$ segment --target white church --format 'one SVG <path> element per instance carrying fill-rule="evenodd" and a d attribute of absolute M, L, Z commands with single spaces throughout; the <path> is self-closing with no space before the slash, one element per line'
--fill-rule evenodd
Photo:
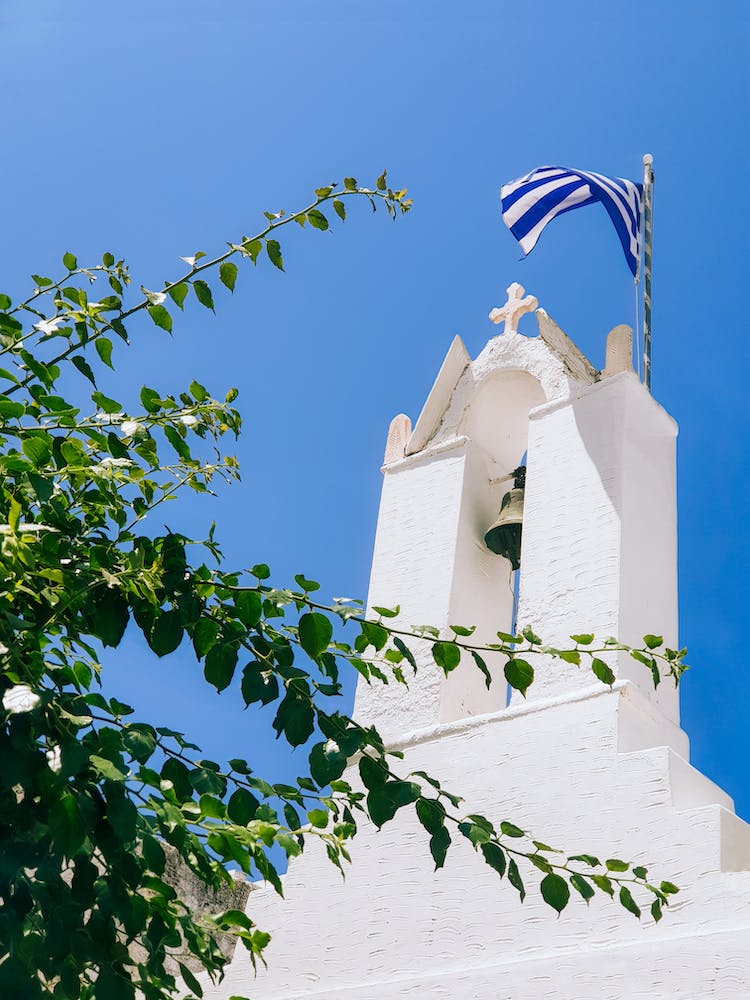
<path fill-rule="evenodd" d="M 590 904 L 574 898 L 559 918 L 535 890 L 540 873 L 524 871 L 529 890 L 525 903 L 465 842 L 454 840 L 443 869 L 435 872 L 424 831 L 411 810 L 404 809 L 380 831 L 364 825 L 350 847 L 354 861 L 343 881 L 314 842 L 284 876 L 285 900 L 260 883 L 250 892 L 246 912 L 273 937 L 266 954 L 269 968 L 255 972 L 241 944 L 222 984 L 205 992 L 213 1000 L 239 995 L 261 1000 L 681 1000 L 750 998 L 750 828 L 736 816 L 731 798 L 689 764 L 688 736 L 680 727 L 678 691 L 668 678 L 655 691 L 649 670 L 622 654 L 612 688 L 571 664 L 535 662 L 536 678 L 525 699 L 515 694 L 508 705 L 504 680 L 488 689 L 474 664 L 463 664 L 447 678 L 425 659 L 410 686 L 359 683 L 353 714 L 405 754 L 402 770 L 424 769 L 465 798 L 465 811 L 513 822 L 566 852 L 625 858 L 681 886 L 658 925 L 645 912 L 640 921 L 600 893 Z M 454 339 L 415 426 L 403 415 L 394 418 L 388 437 L 368 604 L 400 607 L 403 624 L 476 624 L 475 638 L 488 641 L 514 625 L 514 585 L 509 561 L 489 551 L 483 539 L 524 456 L 527 468 L 516 622 L 531 626 L 549 643 L 569 643 L 570 633 L 591 632 L 636 645 L 651 631 L 677 649 L 676 425 L 632 371 L 631 330 L 617 326 L 608 337 L 606 367 L 598 372 L 531 296 L 512 284 L 507 304 L 490 315 L 505 326 L 473 361 L 460 338 Z M 540 335 L 529 337 L 517 332 L 519 315 L 534 310 Z"/>

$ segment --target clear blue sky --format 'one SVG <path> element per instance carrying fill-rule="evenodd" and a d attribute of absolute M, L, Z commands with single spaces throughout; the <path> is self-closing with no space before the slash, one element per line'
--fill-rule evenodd
<path fill-rule="evenodd" d="M 611 4 L 578 0 L 519 3 L 426 0 L 371 3 L 136 2 L 123 5 L 5 0 L 0 9 L 3 160 L 0 290 L 16 295 L 29 287 L 29 273 L 54 273 L 65 249 L 93 262 L 106 249 L 127 257 L 139 282 L 151 287 L 178 274 L 177 256 L 212 250 L 259 227 L 262 211 L 302 207 L 312 188 L 349 174 L 371 182 L 384 166 L 416 199 L 412 216 L 394 225 L 363 207 L 332 235 L 297 230 L 285 240 L 286 275 L 265 266 L 243 270 L 234 299 L 219 293 L 217 317 L 192 309 L 176 326 L 176 338 L 144 325 L 130 350 L 117 349 L 118 374 L 101 388 L 132 402 L 142 381 L 172 392 L 197 377 L 215 392 L 237 384 L 247 428 L 238 448 L 244 480 L 215 501 L 190 501 L 167 512 L 169 526 L 201 537 L 214 517 L 231 566 L 267 561 L 281 584 L 300 571 L 322 581 L 327 594 L 365 595 L 375 526 L 385 432 L 395 412 L 417 415 L 453 334 L 460 333 L 474 356 L 495 331 L 486 318 L 510 281 L 520 280 L 598 366 L 603 364 L 604 335 L 614 324 L 632 321 L 633 284 L 605 212 L 590 208 L 557 221 L 525 263 L 499 218 L 498 185 L 544 163 L 559 163 L 640 179 L 642 153 L 655 155 L 654 394 L 680 422 L 679 456 L 681 626 L 694 668 L 683 683 L 683 714 L 696 764 L 735 796 L 740 813 L 750 818 L 750 673 L 744 653 L 748 596 L 747 327 L 748 121 L 748 3 L 744 0 Z M 112 667 L 119 692 L 155 721 L 191 731 L 211 757 L 245 754 L 275 779 L 301 770 L 227 694 L 211 695 L 188 654 L 155 662 L 131 636 Z"/>

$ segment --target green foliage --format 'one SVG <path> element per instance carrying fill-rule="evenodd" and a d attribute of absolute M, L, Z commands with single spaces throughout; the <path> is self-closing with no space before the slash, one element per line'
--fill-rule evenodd
<path fill-rule="evenodd" d="M 238 477 L 238 461 L 220 450 L 226 438 L 241 432 L 235 389 L 215 396 L 197 380 L 178 393 L 144 386 L 133 411 L 95 388 L 99 366 L 113 368 L 113 334 L 128 345 L 139 312 L 169 333 L 174 322 L 165 302 L 184 309 L 191 286 L 199 306 L 216 308 L 210 277 L 233 292 L 241 262 L 259 263 L 264 248 L 272 266 L 284 269 L 278 230 L 292 221 L 325 231 L 330 223 L 320 207 L 329 201 L 342 221 L 345 198 L 364 198 L 393 217 L 411 207 L 405 191 L 391 190 L 384 172 L 371 190 L 351 179 L 317 190 L 314 202 L 295 214 L 266 213 L 267 226 L 210 261 L 203 252 L 183 258 L 188 269 L 175 280 L 133 297 L 127 264 L 106 252 L 97 266 L 83 267 L 67 252 L 59 280 L 35 275 L 32 294 L 16 304 L 0 295 L 0 354 L 5 354 L 0 397 L 0 701 L 0 996 L 164 1000 L 181 990 L 167 960 L 178 953 L 182 984 L 200 997 L 200 986 L 186 961 L 197 962 L 215 982 L 226 963 L 217 939 L 226 932 L 241 940 L 255 963 L 270 939 L 239 909 L 201 916 L 190 912 L 163 876 L 170 851 L 211 890 L 230 883 L 229 864 L 282 890 L 272 848 L 296 857 L 312 836 L 323 841 L 330 861 L 343 870 L 349 841 L 364 818 L 380 827 L 413 806 L 437 869 L 445 863 L 453 832 L 466 838 L 490 867 L 525 897 L 519 862 L 542 874 L 541 895 L 559 912 L 569 900 L 568 883 L 587 901 L 597 888 L 639 914 L 631 887 L 650 900 L 655 920 L 677 886 L 646 883 L 646 869 L 584 855 L 566 858 L 506 820 L 496 829 L 486 817 L 461 814 L 459 797 L 426 772 L 402 773 L 374 728 L 362 728 L 336 708 L 342 670 L 355 668 L 368 682 L 400 683 L 430 657 L 446 673 L 457 668 L 465 651 L 490 685 L 499 655 L 509 682 L 524 694 L 535 677 L 528 658 L 541 654 L 588 666 L 601 681 L 612 683 L 597 657 L 618 645 L 595 646 L 593 636 L 573 636 L 585 650 L 550 650 L 530 629 L 487 646 L 471 643 L 473 627 L 452 626 L 447 637 L 431 626 L 402 627 L 399 609 L 377 608 L 377 620 L 368 619 L 358 601 L 315 602 L 318 583 L 297 575 L 297 589 L 276 589 L 264 562 L 244 571 L 226 570 L 212 529 L 202 542 L 163 530 L 153 512 L 188 488 L 206 494 Z M 141 634 L 157 658 L 176 652 L 220 692 L 239 678 L 238 704 L 260 707 L 280 739 L 304 749 L 302 774 L 294 785 L 270 784 L 239 756 L 224 764 L 204 759 L 198 746 L 182 734 L 134 717 L 132 708 L 109 695 L 114 679 L 101 686 L 108 648 L 119 646 L 127 628 Z M 684 651 L 666 650 L 650 635 L 641 650 L 626 650 L 679 679 Z M 95 387 L 85 410 L 62 395 L 81 376 Z M 364 792 L 345 777 L 356 758 Z"/>

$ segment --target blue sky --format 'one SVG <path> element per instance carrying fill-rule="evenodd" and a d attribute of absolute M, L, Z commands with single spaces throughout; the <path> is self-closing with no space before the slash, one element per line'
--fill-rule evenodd
<path fill-rule="evenodd" d="M 379 469 L 388 422 L 400 410 L 416 417 L 452 337 L 459 332 L 474 356 L 495 331 L 486 318 L 513 279 L 522 282 L 598 367 L 603 364 L 604 336 L 615 323 L 632 322 L 634 287 L 606 213 L 590 208 L 557 221 L 525 262 L 499 218 L 498 186 L 542 163 L 559 163 L 640 179 L 644 151 L 656 156 L 653 394 L 679 421 L 680 625 L 694 668 L 683 682 L 682 705 L 694 763 L 734 795 L 741 814 L 750 818 L 750 676 L 743 652 L 748 594 L 747 323 L 743 300 L 748 277 L 749 9 L 745 0 L 612 4 L 539 0 L 533 4 L 478 2 L 285 3 L 197 2 L 66 3 L 5 1 L 0 9 L 3 166 L 0 290 L 15 296 L 29 287 L 31 273 L 54 273 L 64 250 L 94 262 L 105 249 L 127 257 L 138 281 L 152 288 L 179 273 L 177 256 L 220 249 L 226 241 L 260 228 L 262 210 L 302 208 L 313 188 L 350 174 L 370 183 L 383 168 L 416 199 L 413 215 L 395 225 L 363 206 L 332 234 L 297 230 L 284 240 L 286 274 L 265 265 L 242 271 L 234 298 L 220 293 L 216 317 L 191 309 L 177 325 L 174 339 L 144 324 L 130 349 L 117 349 L 117 372 L 102 390 L 132 402 L 142 381 L 175 392 L 196 376 L 216 393 L 237 384 L 246 427 L 238 448 L 244 480 L 214 500 L 187 500 L 164 515 L 171 527 L 201 537 L 215 518 L 230 566 L 267 561 L 281 584 L 300 571 L 322 582 L 327 594 L 365 595 L 379 496 Z M 208 693 L 192 660 L 182 653 L 156 663 L 131 636 L 111 665 L 116 688 L 151 719 L 190 731 L 214 758 L 245 754 L 277 780 L 302 770 L 231 697 Z"/>

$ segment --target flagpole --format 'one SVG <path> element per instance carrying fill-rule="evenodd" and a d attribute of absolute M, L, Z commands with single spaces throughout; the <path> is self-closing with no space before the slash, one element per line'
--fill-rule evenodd
<path fill-rule="evenodd" d="M 653 230 L 652 221 L 654 173 L 652 168 L 653 156 L 646 153 L 643 157 L 644 171 L 643 197 L 644 237 L 643 255 L 644 271 L 644 338 L 643 345 L 644 367 L 644 382 L 649 391 L 651 387 L 651 324 L 652 302 L 651 298 Z"/>

